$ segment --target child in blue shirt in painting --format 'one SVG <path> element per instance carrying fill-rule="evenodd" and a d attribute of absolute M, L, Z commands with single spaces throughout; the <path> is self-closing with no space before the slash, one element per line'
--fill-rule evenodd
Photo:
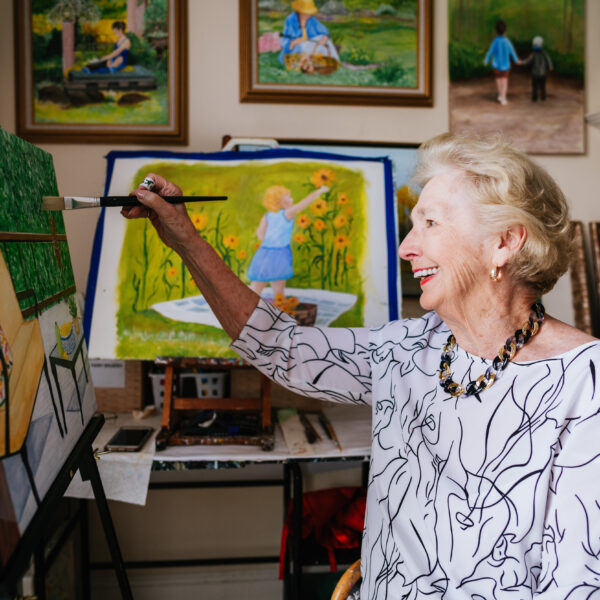
<path fill-rule="evenodd" d="M 267 209 L 267 213 L 262 217 L 256 232 L 261 244 L 251 261 L 247 274 L 250 281 L 250 288 L 259 295 L 269 282 L 275 296 L 284 294 L 286 280 L 293 276 L 292 254 L 290 244 L 295 216 L 314 201 L 322 194 L 329 190 L 329 186 L 322 186 L 312 192 L 302 200 L 295 204 L 289 189 L 279 185 L 268 187 L 263 198 L 263 206 Z"/>
<path fill-rule="evenodd" d="M 279 57 L 280 63 L 285 64 L 285 58 L 286 54 L 327 55 L 339 60 L 339 56 L 336 49 L 329 36 L 329 29 L 312 16 L 318 12 L 313 0 L 295 0 L 290 4 L 294 12 L 285 19 L 283 34 L 281 40 L 282 50 Z"/>
<path fill-rule="evenodd" d="M 497 100 L 503 105 L 507 104 L 508 77 L 511 66 L 510 58 L 517 64 L 521 63 L 510 40 L 505 36 L 506 30 L 506 23 L 502 20 L 496 21 L 495 29 L 497 34 L 492 42 L 483 63 L 487 65 L 491 57 L 495 77 L 498 94 Z"/>

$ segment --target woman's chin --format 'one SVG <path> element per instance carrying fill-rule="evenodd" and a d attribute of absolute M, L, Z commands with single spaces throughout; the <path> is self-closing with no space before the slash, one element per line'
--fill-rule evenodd
<path fill-rule="evenodd" d="M 439 303 L 433 296 L 433 295 L 429 293 L 425 290 L 423 290 L 419 298 L 419 302 L 422 309 L 426 311 L 436 311 Z"/>

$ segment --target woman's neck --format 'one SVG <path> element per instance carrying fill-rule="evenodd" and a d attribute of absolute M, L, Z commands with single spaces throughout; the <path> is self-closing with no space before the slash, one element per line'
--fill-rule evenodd
<path fill-rule="evenodd" d="M 529 317 L 531 312 L 531 306 L 536 300 L 536 293 L 528 289 L 498 283 L 492 285 L 502 287 L 484 298 L 474 298 L 457 305 L 446 307 L 441 307 L 438 313 L 449 327 L 454 335 L 459 346 L 471 354 L 489 359 L 494 358 L 498 353 L 499 349 Z"/>

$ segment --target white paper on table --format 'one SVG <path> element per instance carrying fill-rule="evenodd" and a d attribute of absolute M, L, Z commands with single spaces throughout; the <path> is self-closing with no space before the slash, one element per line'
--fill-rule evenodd
<path fill-rule="evenodd" d="M 155 454 L 155 433 L 147 441 L 140 452 L 114 452 L 100 455 L 97 464 L 105 494 L 107 499 L 145 506 L 152 464 Z M 64 496 L 79 498 L 93 499 L 94 496 L 90 481 L 82 481 L 80 471 L 76 472 Z M 116 431 L 116 427 L 104 426 L 94 442 L 94 447 L 103 450 L 104 446 Z M 136 425 L 145 424 L 126 416 L 124 422 L 119 421 L 119 425 Z"/>

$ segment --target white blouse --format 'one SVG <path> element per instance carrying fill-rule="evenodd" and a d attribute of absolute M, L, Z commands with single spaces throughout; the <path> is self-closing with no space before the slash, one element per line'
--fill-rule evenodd
<path fill-rule="evenodd" d="M 365 525 L 361 555 L 362 580 L 361 600 L 401 599 L 554 600 L 600 599 L 600 390 L 595 371 L 600 362 L 600 342 L 592 342 L 543 361 L 511 362 L 492 387 L 477 396 L 455 399 L 441 389 L 437 375 L 441 352 L 450 330 L 433 311 L 420 318 L 396 321 L 375 329 L 314 328 L 297 326 L 294 319 L 262 300 L 231 347 L 274 381 L 295 392 L 322 400 L 372 405 L 372 448 Z M 484 372 L 491 361 L 476 357 L 457 347 L 451 366 L 454 381 L 464 385 Z"/>

